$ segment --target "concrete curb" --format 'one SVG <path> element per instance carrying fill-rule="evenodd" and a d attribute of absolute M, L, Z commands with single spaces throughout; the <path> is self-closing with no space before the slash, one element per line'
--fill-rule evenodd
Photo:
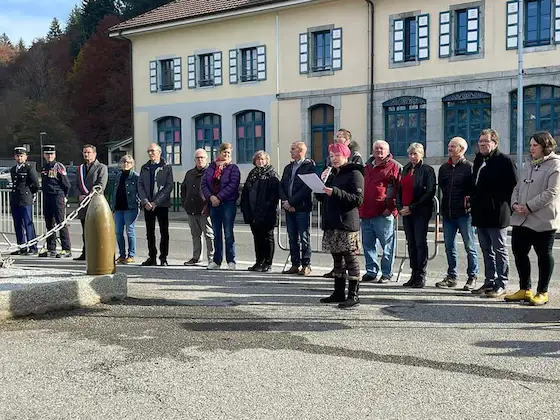
<path fill-rule="evenodd" d="M 75 279 L 38 284 L 31 284 L 19 289 L 0 292 L 0 321 L 21 316 L 43 314 L 47 312 L 64 309 L 93 306 L 97 304 L 114 300 L 123 300 L 127 295 L 127 275 L 123 273 L 117 273 L 112 275 L 96 276 L 86 276 Z"/>

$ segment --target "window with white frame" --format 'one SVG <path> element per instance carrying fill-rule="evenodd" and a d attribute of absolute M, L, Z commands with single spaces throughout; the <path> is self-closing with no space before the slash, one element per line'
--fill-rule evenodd
<path fill-rule="evenodd" d="M 551 45 L 560 43 L 560 0 L 524 0 L 523 5 L 524 25 L 524 47 L 546 47 Z M 507 20 L 506 31 L 506 49 L 516 49 L 518 45 L 519 5 L 517 0 L 506 1 L 506 16 Z"/>
<path fill-rule="evenodd" d="M 322 74 L 329 73 L 342 69 L 342 28 L 334 28 L 334 24 L 323 27 L 311 28 L 305 33 L 300 34 L 299 38 L 300 62 L 300 74 Z"/>
<path fill-rule="evenodd" d="M 182 89 L 182 75 L 181 60 L 180 56 L 175 58 L 168 58 L 150 61 L 150 92 L 154 93 L 164 91 L 173 91 Z"/>
<path fill-rule="evenodd" d="M 261 81 L 266 80 L 267 76 L 266 49 L 266 45 L 258 45 L 233 49 L 229 51 L 229 78 L 230 84 Z"/>
<path fill-rule="evenodd" d="M 188 85 L 189 89 L 194 89 L 196 88 L 218 86 L 223 84 L 222 73 L 222 52 L 210 52 L 196 55 L 192 55 L 187 58 L 188 72 Z"/>
<path fill-rule="evenodd" d="M 420 14 L 413 16 L 407 16 L 408 13 L 399 15 L 404 17 L 392 17 L 392 63 L 397 63 L 414 62 L 429 59 L 429 15 L 425 14 Z"/>

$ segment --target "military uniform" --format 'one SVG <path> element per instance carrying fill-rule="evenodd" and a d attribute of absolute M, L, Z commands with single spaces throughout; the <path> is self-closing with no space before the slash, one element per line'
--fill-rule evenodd
<path fill-rule="evenodd" d="M 36 237 L 33 219 L 32 204 L 33 206 L 34 194 L 39 190 L 39 182 L 37 173 L 33 166 L 26 162 L 14 165 L 11 169 L 12 190 L 10 194 L 11 213 L 13 218 L 17 242 L 18 245 L 23 244 L 32 240 Z M 26 249 L 23 249 L 13 252 L 12 255 L 25 254 L 37 254 L 37 244 Z M 14 149 L 15 155 L 27 155 L 27 150 L 23 147 L 17 147 Z"/>
<path fill-rule="evenodd" d="M 41 171 L 43 198 L 43 213 L 45 220 L 47 230 L 51 230 L 55 225 L 60 223 L 66 218 L 66 201 L 70 188 L 70 182 L 68 178 L 65 166 L 62 163 L 55 161 L 45 163 Z M 47 240 L 47 251 L 38 255 L 41 257 L 51 257 L 55 256 L 58 258 L 71 256 L 71 246 L 68 227 L 66 226 L 60 230 L 60 238 L 62 246 L 62 253 L 56 254 L 56 234 L 51 235 Z M 43 146 L 43 153 L 55 153 L 55 146 Z"/>

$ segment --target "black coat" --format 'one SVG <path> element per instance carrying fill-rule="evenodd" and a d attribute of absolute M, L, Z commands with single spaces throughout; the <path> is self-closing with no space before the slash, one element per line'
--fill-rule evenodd
<path fill-rule="evenodd" d="M 436 191 L 436 181 L 435 172 L 432 166 L 424 164 L 422 160 L 416 167 L 414 172 L 413 195 L 413 200 L 409 207 L 412 214 L 421 214 L 427 217 L 431 216 L 433 208 L 433 201 Z M 400 183 L 397 191 L 396 204 L 397 208 L 399 211 L 403 208 L 402 201 L 402 186 Z M 404 166 L 401 179 L 405 177 L 412 168 L 412 163 L 409 163 Z"/>
<path fill-rule="evenodd" d="M 242 190 L 240 207 L 245 223 L 268 229 L 272 229 L 276 225 L 278 213 L 279 189 L 279 180 L 276 173 L 272 167 L 268 167 L 266 171 L 257 177 L 256 175 L 259 168 L 254 168 L 249 174 Z"/>
<path fill-rule="evenodd" d="M 478 153 L 474 161 L 473 172 L 473 188 L 471 196 L 471 206 L 472 222 L 473 226 L 484 228 L 504 228 L 510 225 L 511 207 L 511 197 L 513 190 L 517 183 L 517 172 L 516 165 L 510 157 L 496 149 L 487 158 Z M 482 167 L 484 161 L 486 165 Z"/>
<path fill-rule="evenodd" d="M 358 208 L 362 205 L 364 197 L 364 166 L 359 164 L 352 163 L 348 163 L 338 168 L 333 168 L 330 175 L 325 184 L 328 187 L 334 188 L 331 196 L 324 194 L 316 194 L 317 200 L 322 202 L 322 215 L 321 228 L 324 230 L 342 230 L 350 232 L 356 232 L 360 230 L 360 221 Z"/>
<path fill-rule="evenodd" d="M 312 193 L 310 188 L 299 178 L 298 174 L 310 174 L 315 173 L 316 167 L 314 162 L 306 158 L 296 172 L 293 183 L 292 194 L 289 194 L 290 188 L 290 183 L 294 162 L 292 162 L 285 167 L 283 173 L 280 183 L 279 192 L 279 197 L 281 201 L 286 201 L 299 212 L 312 212 Z"/>
<path fill-rule="evenodd" d="M 199 169 L 195 167 L 186 172 L 182 185 L 180 194 L 182 206 L 186 210 L 187 214 L 194 215 L 202 215 L 207 209 L 207 202 L 204 198 L 201 191 L 201 182 L 206 168 Z"/>
<path fill-rule="evenodd" d="M 473 183 L 473 164 L 465 159 L 463 159 L 454 166 L 448 162 L 442 165 L 439 170 L 438 181 L 442 194 L 441 209 L 441 213 L 445 218 L 454 219 L 462 217 L 468 214 L 468 206 L 464 197 L 470 197 Z"/>
<path fill-rule="evenodd" d="M 16 172 L 16 166 L 13 166 L 10 171 L 12 182 L 12 190 L 10 196 L 11 205 L 20 207 L 25 206 L 29 206 L 33 204 L 33 195 L 39 190 L 39 181 L 38 174 L 34 168 L 27 162 Z"/>

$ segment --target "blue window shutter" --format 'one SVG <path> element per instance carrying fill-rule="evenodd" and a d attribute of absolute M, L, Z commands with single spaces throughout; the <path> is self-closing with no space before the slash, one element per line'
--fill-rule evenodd
<path fill-rule="evenodd" d="M 157 72 L 157 61 L 150 61 L 150 93 L 154 93 L 158 91 Z"/>
<path fill-rule="evenodd" d="M 222 67 L 222 53 L 221 51 L 219 52 L 215 52 L 213 57 L 214 63 L 214 75 L 213 73 L 214 81 L 214 86 L 218 86 L 223 84 Z"/>
<path fill-rule="evenodd" d="M 182 88 L 181 58 L 177 57 L 178 58 L 174 58 L 173 62 L 174 76 L 173 81 L 174 79 L 174 89 L 177 90 L 181 90 Z"/>
<path fill-rule="evenodd" d="M 393 62 L 397 63 L 405 61 L 404 60 L 404 19 L 395 19 L 393 22 Z"/>
<path fill-rule="evenodd" d="M 192 56 L 188 56 L 187 60 L 188 70 L 188 89 L 192 89 L 196 88 L 196 58 L 193 54 Z"/>
<path fill-rule="evenodd" d="M 266 80 L 267 76 L 266 63 L 266 45 L 262 45 L 257 47 L 257 80 L 262 81 Z"/>
<path fill-rule="evenodd" d="M 479 8 L 468 8 L 467 11 L 467 54 L 477 54 L 479 51 L 479 35 L 480 17 Z"/>
<path fill-rule="evenodd" d="M 342 28 L 335 28 L 332 32 L 332 62 L 333 70 L 342 70 Z"/>
<path fill-rule="evenodd" d="M 516 49 L 518 45 L 518 22 L 519 18 L 518 11 L 518 0 L 510 0 L 512 1 L 507 1 L 506 6 L 507 21 L 506 28 L 506 49 Z"/>
<path fill-rule="evenodd" d="M 451 55 L 450 40 L 450 23 L 451 14 L 448 10 L 447 12 L 441 12 L 439 18 L 439 57 L 442 58 L 448 57 Z"/>
<path fill-rule="evenodd" d="M 300 69 L 299 70 L 300 74 L 305 74 L 309 73 L 309 33 L 299 33 L 299 65 Z"/>
<path fill-rule="evenodd" d="M 425 60 L 429 59 L 429 15 L 427 14 L 417 15 L 417 22 L 418 38 L 417 36 L 418 44 L 418 60 Z"/>
<path fill-rule="evenodd" d="M 238 51 L 237 49 L 233 49 L 229 51 L 229 80 L 230 84 L 237 84 L 238 82 Z"/>
<path fill-rule="evenodd" d="M 560 0 L 555 0 L 555 14 L 553 34 L 553 41 L 556 43 L 560 43 Z"/>

